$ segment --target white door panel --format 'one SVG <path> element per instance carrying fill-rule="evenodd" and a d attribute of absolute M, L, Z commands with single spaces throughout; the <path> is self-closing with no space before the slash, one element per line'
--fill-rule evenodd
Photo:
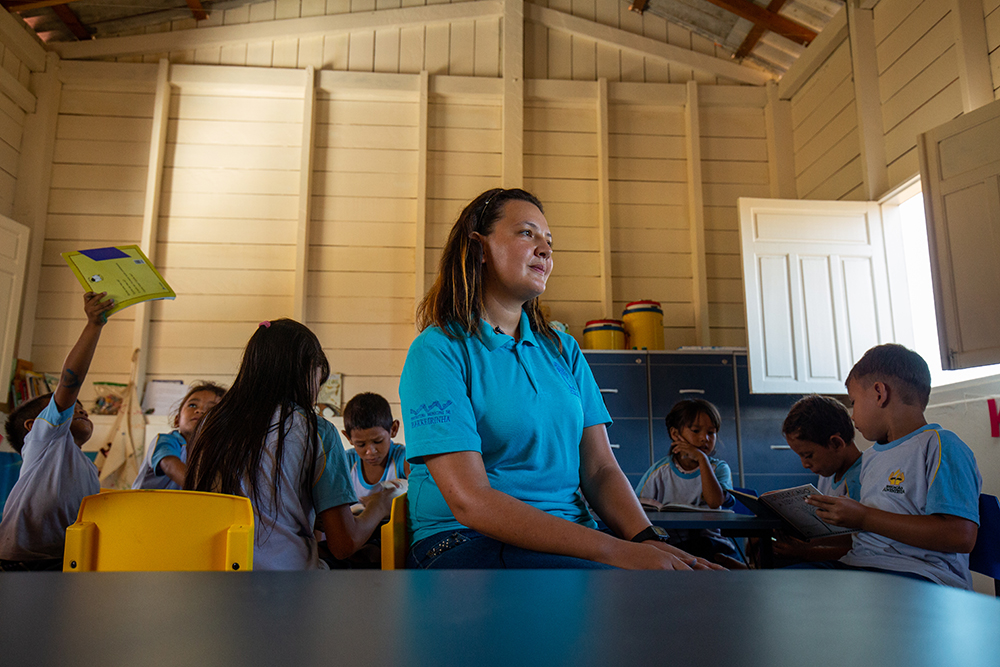
<path fill-rule="evenodd" d="M 874 203 L 752 199 L 739 199 L 751 384 L 754 393 L 843 393 L 846 376 L 857 359 L 873 345 L 895 340 L 886 267 L 885 249 L 879 207 Z"/>
<path fill-rule="evenodd" d="M 1 215 L 0 218 L 0 318 L 0 337 L 0 402 L 7 402 L 9 393 L 9 381 L 13 360 L 27 258 L 29 235 L 29 228 Z"/>
<path fill-rule="evenodd" d="M 935 293 L 942 368 L 957 369 L 1000 362 L 1000 305 L 993 292 L 1000 281 L 1000 173 L 1000 102 L 994 102 L 919 136 L 918 141 Z"/>

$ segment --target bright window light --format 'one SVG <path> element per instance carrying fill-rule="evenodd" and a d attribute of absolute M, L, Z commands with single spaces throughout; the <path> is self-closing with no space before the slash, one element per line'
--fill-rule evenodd
<path fill-rule="evenodd" d="M 914 348 L 928 363 L 932 377 L 932 386 L 936 387 L 993 375 L 1000 375 L 1000 364 L 950 371 L 942 371 L 933 291 L 930 268 L 929 248 L 924 213 L 923 197 L 919 193 L 899 206 L 903 236 L 903 244 L 913 321 Z"/>

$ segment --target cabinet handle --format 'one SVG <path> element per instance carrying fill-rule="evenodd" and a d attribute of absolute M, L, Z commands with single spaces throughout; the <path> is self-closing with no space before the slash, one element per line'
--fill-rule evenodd
<path fill-rule="evenodd" d="M 789 450 L 792 448 L 788 445 L 771 445 L 770 448 L 772 450 Z"/>
<path fill-rule="evenodd" d="M 620 444 L 610 444 L 610 447 L 613 449 L 620 449 Z"/>
<path fill-rule="evenodd" d="M 705 390 L 701 389 L 682 389 L 678 392 L 681 394 L 705 394 Z"/>
<path fill-rule="evenodd" d="M 599 390 L 601 394 L 602 393 L 616 394 L 620 391 L 616 388 L 606 389 L 603 388 Z"/>

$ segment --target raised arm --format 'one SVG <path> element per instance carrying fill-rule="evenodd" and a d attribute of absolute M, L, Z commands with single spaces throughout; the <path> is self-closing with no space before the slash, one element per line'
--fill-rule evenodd
<path fill-rule="evenodd" d="M 66 358 L 54 396 L 56 408 L 61 412 L 75 404 L 84 380 L 88 371 L 104 325 L 107 321 L 106 313 L 113 307 L 114 303 L 112 299 L 101 300 L 106 296 L 106 292 L 97 293 L 88 292 L 83 295 L 85 313 L 87 317 L 87 322 L 78 340 Z"/>

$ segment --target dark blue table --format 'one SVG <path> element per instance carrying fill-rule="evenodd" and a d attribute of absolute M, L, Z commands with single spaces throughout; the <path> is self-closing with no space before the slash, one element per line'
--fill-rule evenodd
<path fill-rule="evenodd" d="M 167 665 L 253 666 L 258 665 L 460 665 L 520 667 L 527 665 L 637 665 L 809 667 L 879 665 L 975 667 L 1000 664 L 1000 604 L 993 598 L 898 577 L 862 572 L 781 571 L 718 572 L 534 571 L 341 571 L 284 573 L 0 573 L 0 653 L 4 665 L 60 666 Z"/>

